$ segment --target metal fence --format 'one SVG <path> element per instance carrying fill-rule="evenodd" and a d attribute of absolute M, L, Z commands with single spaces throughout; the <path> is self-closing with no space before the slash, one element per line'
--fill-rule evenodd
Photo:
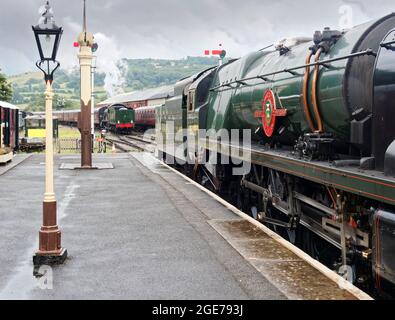
<path fill-rule="evenodd" d="M 65 153 L 72 152 L 79 153 L 81 150 L 81 139 L 77 138 L 58 138 L 56 142 L 56 149 L 58 153 Z"/>
<path fill-rule="evenodd" d="M 54 145 L 57 153 L 80 153 L 81 151 L 81 139 L 79 138 L 57 138 Z M 107 146 L 104 140 L 105 139 L 95 139 L 93 142 L 93 152 L 98 153 L 106 153 L 107 151 Z"/>

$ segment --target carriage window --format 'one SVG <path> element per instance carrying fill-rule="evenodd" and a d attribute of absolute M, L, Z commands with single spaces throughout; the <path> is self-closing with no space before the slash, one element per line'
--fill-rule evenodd
<path fill-rule="evenodd" d="M 40 119 L 27 119 L 29 120 L 25 120 L 25 124 L 27 128 L 32 128 L 30 129 L 37 128 L 44 128 L 45 126 L 45 121 Z"/>

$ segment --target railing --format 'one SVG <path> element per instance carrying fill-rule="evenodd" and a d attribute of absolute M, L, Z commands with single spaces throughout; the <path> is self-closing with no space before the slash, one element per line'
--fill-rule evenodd
<path fill-rule="evenodd" d="M 79 138 L 58 138 L 60 139 L 56 139 L 56 149 L 58 153 L 70 153 L 74 152 L 75 153 L 79 153 L 81 150 L 81 139 Z"/>
<path fill-rule="evenodd" d="M 54 144 L 56 152 L 59 153 L 80 153 L 81 151 L 81 139 L 79 138 L 60 138 L 55 140 L 55 144 Z M 96 138 L 95 138 L 93 142 L 93 152 L 96 153 L 106 153 L 107 151 L 107 147 L 105 142 L 104 139 Z"/>

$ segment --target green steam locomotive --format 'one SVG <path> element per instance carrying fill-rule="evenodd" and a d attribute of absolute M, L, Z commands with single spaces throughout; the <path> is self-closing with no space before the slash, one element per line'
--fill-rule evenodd
<path fill-rule="evenodd" d="M 178 166 L 198 181 L 233 202 L 241 209 L 267 225 L 360 287 L 383 294 L 394 293 L 395 275 L 395 127 L 392 123 L 395 111 L 395 13 L 344 31 L 325 29 L 314 33 L 312 38 L 287 39 L 276 45 L 179 81 L 175 86 L 175 96 L 156 109 L 156 124 L 159 156 L 169 162 L 175 159 Z M 253 142 L 249 146 L 202 134 L 202 129 L 218 132 L 246 129 L 239 136 L 244 138 L 250 132 Z M 236 159 L 249 164 L 250 169 L 241 175 L 234 174 L 234 169 L 242 166 Z M 217 161 L 213 163 L 209 161 L 214 155 Z"/>
<path fill-rule="evenodd" d="M 134 128 L 135 124 L 135 113 L 134 109 L 130 109 L 121 104 L 114 104 L 104 110 L 104 114 L 101 123 L 101 127 L 105 128 L 111 131 L 118 133 L 130 133 L 133 128 Z"/>

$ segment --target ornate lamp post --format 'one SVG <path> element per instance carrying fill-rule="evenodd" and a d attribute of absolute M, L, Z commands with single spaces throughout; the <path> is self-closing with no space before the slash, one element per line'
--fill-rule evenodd
<path fill-rule="evenodd" d="M 52 10 L 48 0 L 42 8 L 42 14 L 38 25 L 32 27 L 34 33 L 38 48 L 40 59 L 36 64 L 39 69 L 43 72 L 46 85 L 45 98 L 46 143 L 45 162 L 45 190 L 43 206 L 43 223 L 39 232 L 39 248 L 33 257 L 33 262 L 35 266 L 47 264 L 58 264 L 63 263 L 67 256 L 67 250 L 61 247 L 61 232 L 57 225 L 57 216 L 56 211 L 57 207 L 54 189 L 53 164 L 53 122 L 52 107 L 54 94 L 52 89 L 53 77 L 54 72 L 59 68 L 60 64 L 56 59 L 60 41 L 63 30 L 55 24 Z"/>

